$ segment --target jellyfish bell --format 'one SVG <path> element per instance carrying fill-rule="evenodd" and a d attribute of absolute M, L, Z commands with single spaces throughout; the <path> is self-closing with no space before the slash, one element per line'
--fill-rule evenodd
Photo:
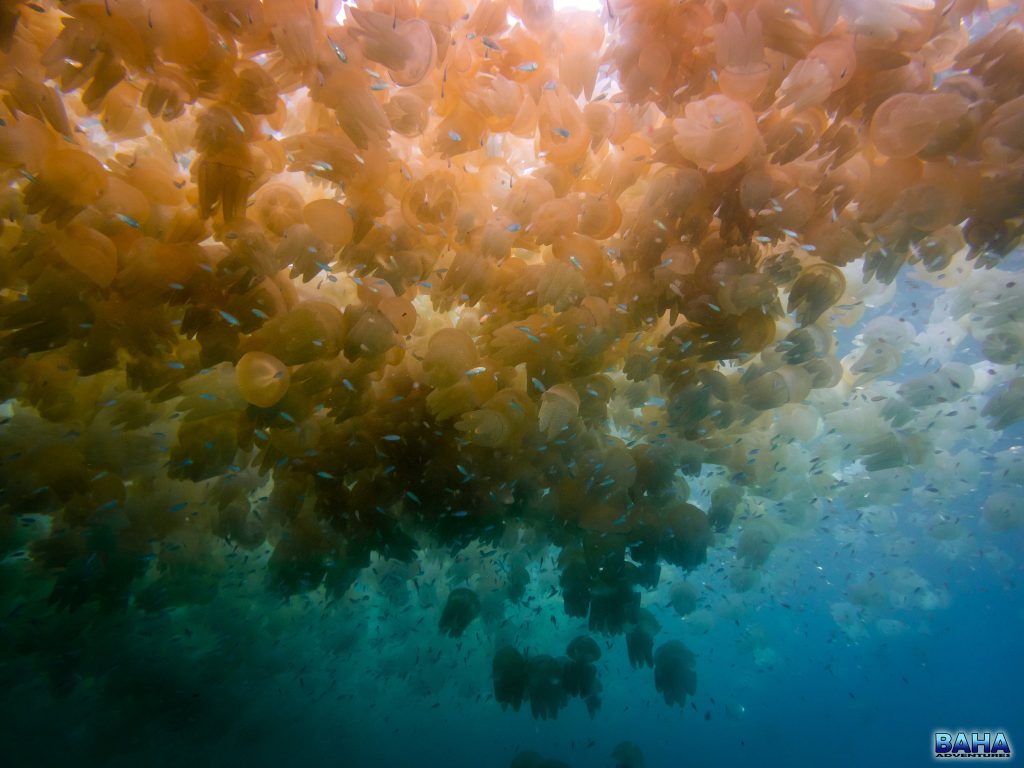
<path fill-rule="evenodd" d="M 654 674 L 657 691 L 662 694 L 667 705 L 677 704 L 681 708 L 685 705 L 687 696 L 695 694 L 697 682 L 694 668 L 696 656 L 679 640 L 672 640 L 659 647 L 654 656 Z"/>
<path fill-rule="evenodd" d="M 1019 496 L 1006 491 L 998 491 L 989 496 L 982 508 L 982 517 L 987 524 L 997 531 L 1006 531 L 1024 526 L 1024 507 Z"/>
<path fill-rule="evenodd" d="M 281 361 L 269 354 L 251 351 L 241 357 L 235 367 L 239 390 L 247 402 L 262 408 L 271 407 L 280 400 L 288 389 L 290 377 L 288 370 Z"/>
<path fill-rule="evenodd" d="M 997 391 L 990 397 L 982 410 L 982 416 L 987 417 L 991 429 L 1004 429 L 1024 419 L 1024 379 L 1015 378 L 1008 386 Z"/>
<path fill-rule="evenodd" d="M 690 582 L 681 582 L 672 588 L 670 595 L 670 603 L 672 607 L 681 618 L 693 612 L 697 608 L 699 595 L 697 589 Z"/>
<path fill-rule="evenodd" d="M 723 95 L 713 95 L 703 100 L 690 102 L 684 110 L 684 117 L 676 119 L 673 125 L 675 132 L 673 141 L 680 154 L 700 168 L 710 171 L 725 171 L 741 162 L 754 147 L 757 137 L 756 118 L 748 105 Z"/>
<path fill-rule="evenodd" d="M 439 628 L 442 633 L 455 638 L 460 637 L 480 612 L 480 600 L 477 594 L 471 590 L 459 587 L 450 592 L 439 621 Z"/>
<path fill-rule="evenodd" d="M 846 281 L 842 272 L 832 265 L 820 263 L 806 267 L 798 277 L 789 294 L 787 312 L 796 312 L 797 321 L 802 327 L 812 323 L 839 300 L 846 288 Z"/>
<path fill-rule="evenodd" d="M 514 711 L 518 711 L 526 695 L 527 675 L 527 667 L 526 658 L 512 646 L 507 645 L 498 649 L 494 656 L 492 664 L 492 675 L 495 699 L 504 709 L 511 706 Z"/>

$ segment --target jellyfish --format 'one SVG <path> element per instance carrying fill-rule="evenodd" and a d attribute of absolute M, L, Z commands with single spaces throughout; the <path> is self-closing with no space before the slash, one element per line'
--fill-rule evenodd
<path fill-rule="evenodd" d="M 254 349 L 273 356 L 287 366 L 297 365 L 337 355 L 341 348 L 345 325 L 342 313 L 333 305 L 325 301 L 311 300 L 302 302 L 286 313 L 273 317 L 248 338 L 248 344 Z"/>
<path fill-rule="evenodd" d="M 108 182 L 107 175 L 99 161 L 87 153 L 77 149 L 66 148 L 56 150 L 45 157 L 37 177 L 33 178 L 25 192 L 25 206 L 29 213 L 42 213 L 43 222 L 53 222 L 63 228 L 88 205 L 98 202 L 105 190 Z"/>
<path fill-rule="evenodd" d="M 495 700 L 500 704 L 503 710 L 510 706 L 515 712 L 519 710 L 526 693 L 528 679 L 526 658 L 512 646 L 507 645 L 498 649 L 493 658 L 492 665 L 492 676 Z"/>
<path fill-rule="evenodd" d="M 278 237 L 283 236 L 288 229 L 302 220 L 303 204 L 303 199 L 299 192 L 289 185 L 284 183 L 271 183 L 260 188 L 254 196 L 252 211 L 256 219 L 264 228 Z"/>
<path fill-rule="evenodd" d="M 597 661 L 601 658 L 601 654 L 600 647 L 590 636 L 582 635 L 573 639 L 569 644 L 567 648 L 567 656 L 574 661 L 587 664 L 591 664 Z"/>
<path fill-rule="evenodd" d="M 688 570 L 695 568 L 705 561 L 707 547 L 710 543 L 711 533 L 707 517 L 700 509 L 692 505 L 684 503 L 675 506 L 665 514 L 661 545 L 661 555 L 669 563 Z"/>
<path fill-rule="evenodd" d="M 688 582 L 681 582 L 673 587 L 670 594 L 670 603 L 672 607 L 680 617 L 684 617 L 696 610 L 698 603 L 698 593 L 697 588 Z"/>
<path fill-rule="evenodd" d="M 540 429 L 552 439 L 568 427 L 579 411 L 580 397 L 570 385 L 557 385 L 544 392 L 539 413 Z"/>
<path fill-rule="evenodd" d="M 717 93 L 702 100 L 688 102 L 684 110 L 684 117 L 676 119 L 673 124 L 675 132 L 673 142 L 680 153 L 700 168 L 710 171 L 725 171 L 741 162 L 753 148 L 758 134 L 755 117 L 748 104 Z"/>
<path fill-rule="evenodd" d="M 789 403 L 801 403 L 811 391 L 812 381 L 811 376 L 804 368 L 796 366 L 781 366 L 777 369 L 759 372 L 753 369 L 744 377 L 747 388 L 747 402 L 750 407 L 759 411 L 773 410 Z"/>
<path fill-rule="evenodd" d="M 592 580 L 585 564 L 577 561 L 568 563 L 561 573 L 560 586 L 565 614 L 571 617 L 585 617 L 589 614 L 591 605 L 591 586 Z"/>
<path fill-rule="evenodd" d="M 596 692 L 597 670 L 594 665 L 601 655 L 600 649 L 596 642 L 588 636 L 584 635 L 574 638 L 567 647 L 568 660 L 564 667 L 563 687 L 569 696 L 577 696 L 584 699 Z"/>
<path fill-rule="evenodd" d="M 1024 323 L 1007 323 L 988 333 L 982 341 L 982 350 L 986 358 L 995 363 L 1012 365 L 1024 362 Z"/>
<path fill-rule="evenodd" d="M 761 518 L 753 521 L 744 527 L 737 544 L 736 553 L 737 558 L 743 561 L 746 566 L 756 568 L 764 564 L 780 540 L 780 533 L 777 525 L 767 519 Z"/>
<path fill-rule="evenodd" d="M 672 640 L 659 647 L 654 656 L 654 673 L 656 689 L 662 694 L 667 705 L 677 704 L 680 708 L 684 707 L 687 695 L 692 695 L 696 693 L 695 655 L 679 640 Z"/>
<path fill-rule="evenodd" d="M 654 636 L 660 629 L 660 625 L 651 613 L 641 607 L 637 612 L 635 623 L 627 631 L 626 636 L 628 657 L 632 668 L 639 668 L 645 666 L 653 666 L 653 648 Z"/>
<path fill-rule="evenodd" d="M 546 720 L 557 718 L 559 712 L 567 703 L 567 694 L 563 686 L 563 663 L 551 656 L 542 654 L 530 657 L 527 662 L 527 671 L 528 677 L 527 688 L 533 718 Z"/>
<path fill-rule="evenodd" d="M 363 51 L 368 59 L 381 63 L 389 69 L 395 82 L 402 86 L 412 86 L 423 80 L 435 63 L 437 53 L 435 39 L 427 22 L 421 19 L 409 19 L 397 21 L 387 14 L 353 8 L 350 14 L 357 27 L 355 34 L 362 44 Z"/>
<path fill-rule="evenodd" d="M 521 563 L 517 563 L 509 570 L 507 585 L 507 596 L 510 601 L 515 602 L 521 601 L 530 582 L 530 576 L 525 566 Z"/>
<path fill-rule="evenodd" d="M 961 94 L 947 92 L 926 94 L 904 93 L 893 95 L 881 104 L 875 112 L 871 122 L 870 133 L 872 141 L 882 154 L 897 158 L 910 157 L 933 145 L 939 144 L 944 126 L 955 125 L 967 115 L 970 104 Z"/>
<path fill-rule="evenodd" d="M 442 387 L 455 383 L 459 378 L 476 365 L 477 355 L 472 338 L 464 331 L 452 328 L 439 330 L 431 337 L 424 360 L 424 368 L 433 386 Z"/>
<path fill-rule="evenodd" d="M 645 768 L 646 763 L 641 749 L 638 745 L 630 741 L 622 741 L 613 748 L 612 757 L 615 762 L 615 768 Z"/>
<path fill-rule="evenodd" d="M 982 518 L 994 530 L 1003 532 L 1024 526 L 1024 505 L 1019 495 L 1005 491 L 998 491 L 988 497 L 982 508 Z"/>
<path fill-rule="evenodd" d="M 846 280 L 841 271 L 830 264 L 818 263 L 803 269 L 790 290 L 787 308 L 787 312 L 796 312 L 797 323 L 802 327 L 812 324 L 841 298 L 846 288 Z"/>
<path fill-rule="evenodd" d="M 721 486 L 713 491 L 711 497 L 711 505 L 708 512 L 708 522 L 717 533 L 725 533 L 731 524 L 737 507 L 743 496 L 743 490 L 735 486 Z"/>
<path fill-rule="evenodd" d="M 263 408 L 268 408 L 280 401 L 288 389 L 290 378 L 288 369 L 276 358 L 268 354 L 254 351 L 248 352 L 239 359 L 235 368 L 240 392 L 248 403 Z"/>
<path fill-rule="evenodd" d="M 744 21 L 732 11 L 726 14 L 723 24 L 715 26 L 715 40 L 716 58 L 720 67 L 719 84 L 725 95 L 737 100 L 749 103 L 754 102 L 768 84 L 772 72 L 765 58 L 760 19 L 758 13 L 749 13 Z"/>
<path fill-rule="evenodd" d="M 480 601 L 476 593 L 466 588 L 456 588 L 450 592 L 439 621 L 439 628 L 442 634 L 455 638 L 461 637 L 468 626 L 477 616 L 480 611 Z"/>

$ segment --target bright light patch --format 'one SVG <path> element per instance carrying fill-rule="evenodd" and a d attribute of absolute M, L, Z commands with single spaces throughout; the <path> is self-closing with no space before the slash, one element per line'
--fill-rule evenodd
<path fill-rule="evenodd" d="M 604 0 L 553 0 L 553 6 L 556 11 L 573 8 L 590 12 L 599 13 L 603 10 L 604 4 Z"/>
<path fill-rule="evenodd" d="M 567 9 L 576 9 L 596 13 L 600 13 L 604 10 L 605 4 L 605 0 L 553 0 L 553 6 L 555 11 Z M 336 18 L 337 22 L 343 25 L 347 17 L 347 2 L 342 4 Z M 920 2 L 923 0 L 916 0 Z"/>

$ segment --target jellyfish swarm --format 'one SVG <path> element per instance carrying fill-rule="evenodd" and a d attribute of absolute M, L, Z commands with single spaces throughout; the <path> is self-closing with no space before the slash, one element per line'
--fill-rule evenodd
<path fill-rule="evenodd" d="M 364 1 L 341 12 L 341 0 L 40 2 L 0 11 L 0 383 L 6 422 L 0 434 L 1 546 L 30 555 L 11 572 L 46 593 L 40 611 L 144 611 L 205 600 L 241 548 L 275 599 L 317 593 L 339 612 L 390 563 L 403 583 L 439 561 L 454 570 L 460 554 L 484 547 L 513 564 L 498 580 L 462 571 L 442 604 L 416 587 L 443 634 L 461 639 L 473 622 L 492 634 L 506 603 L 528 602 L 539 563 L 556 562 L 555 605 L 594 634 L 622 635 L 632 664 L 654 667 L 656 684 L 671 704 L 694 689 L 693 657 L 672 638 L 655 650 L 656 623 L 643 604 L 666 578 L 673 608 L 695 626 L 708 618 L 678 577 L 710 560 L 730 564 L 735 590 L 747 589 L 831 497 L 857 507 L 892 502 L 915 470 L 942 484 L 953 435 L 984 451 L 1024 420 L 1022 294 L 1012 255 L 1024 234 L 1024 101 L 1019 76 L 1024 34 L 1010 12 L 974 26 L 986 3 L 611 2 L 601 15 L 557 10 L 546 0 L 471 3 Z M 530 655 L 503 647 L 492 663 L 498 703 L 551 719 L 576 695 L 594 712 L 601 699 L 589 642 L 558 655 L 539 630 Z M 935 291 L 935 312 L 912 329 L 893 317 L 860 324 L 893 299 L 896 281 L 908 272 Z M 995 478 L 981 517 L 996 532 L 1019 526 L 1010 454 L 1003 479 Z M 41 662 L 59 682 L 76 679 L 57 652 Z M 928 369 L 897 387 L 890 378 L 909 361 Z M 854 354 L 841 358 L 837 328 L 858 334 Z M 21 621 L 12 648 L 32 647 L 32 623 Z M 952 359 L 960 347 L 981 349 L 982 366 Z M 790 499 L 784 518 L 764 501 Z M 409 589 L 379 588 L 395 602 Z"/>

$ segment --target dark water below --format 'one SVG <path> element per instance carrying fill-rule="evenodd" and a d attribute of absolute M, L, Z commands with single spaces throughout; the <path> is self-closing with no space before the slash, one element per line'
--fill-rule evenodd
<path fill-rule="evenodd" d="M 992 558 L 993 545 L 1016 556 L 1024 542 L 1017 531 L 991 542 L 992 532 L 969 533 L 970 544 L 955 549 L 897 528 L 842 549 L 823 538 L 789 540 L 774 553 L 761 586 L 739 599 L 728 592 L 713 560 L 690 578 L 706 587 L 700 603 L 713 609 L 706 634 L 655 602 L 648 603 L 664 625 L 658 640 L 682 637 L 698 656 L 698 693 L 683 710 L 666 707 L 654 689 L 652 671 L 629 669 L 621 637 L 608 639 L 599 669 L 604 688 L 602 709 L 590 720 L 581 702 L 573 702 L 556 721 L 536 721 L 525 711 L 503 713 L 490 698 L 489 662 L 493 639 L 480 629 L 457 641 L 437 635 L 433 610 L 390 606 L 369 588 L 350 594 L 352 605 L 325 607 L 318 597 L 271 600 L 241 574 L 207 605 L 148 615 L 134 610 L 114 616 L 88 612 L 38 619 L 37 652 L 5 657 L 0 670 L 4 693 L 0 707 L 6 765 L 231 765 L 444 766 L 507 765 L 518 751 L 530 749 L 576 766 L 610 766 L 612 748 L 624 739 L 640 745 L 649 766 L 818 765 L 930 765 L 933 730 L 1005 730 L 1014 745 L 1024 731 L 1024 712 L 1019 703 L 1024 668 L 1019 659 L 1024 621 L 1019 562 Z M 878 608 L 840 625 L 831 613 L 851 581 L 910 566 L 944 597 L 930 610 L 908 597 L 906 606 Z M 559 641 L 584 627 L 561 616 L 539 629 L 513 608 L 509 620 L 530 629 L 532 642 Z M 903 553 L 886 552 L 885 540 L 898 536 L 911 547 Z M 6 628 L 22 619 L 7 613 Z"/>

